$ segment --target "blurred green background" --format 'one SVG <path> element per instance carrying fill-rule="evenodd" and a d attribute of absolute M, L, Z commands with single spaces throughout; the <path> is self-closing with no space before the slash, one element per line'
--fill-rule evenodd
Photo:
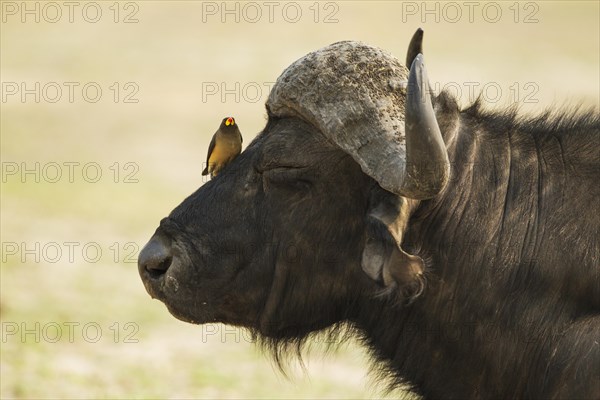
<path fill-rule="evenodd" d="M 235 116 L 247 144 L 265 124 L 264 103 L 271 85 L 286 66 L 308 52 L 339 40 L 354 39 L 384 48 L 404 60 L 406 47 L 416 27 L 425 29 L 425 57 L 433 84 L 456 91 L 465 106 L 480 92 L 493 108 L 519 103 L 523 112 L 540 112 L 549 106 L 599 107 L 599 2 L 476 2 L 472 7 L 463 3 L 368 1 L 315 2 L 226 2 L 165 1 L 48 3 L 1 1 L 0 78 L 2 82 L 1 123 L 1 232 L 2 252 L 0 314 L 2 323 L 0 394 L 1 398 L 361 398 L 398 397 L 401 391 L 388 394 L 368 376 L 369 359 L 363 348 L 352 342 L 326 355 L 319 343 L 306 357 L 307 373 L 293 363 L 289 381 L 276 371 L 271 361 L 252 344 L 248 333 L 219 325 L 191 326 L 172 318 L 161 303 L 149 299 L 137 274 L 136 256 L 163 216 L 203 183 L 201 172 L 209 140 L 223 116 Z"/>

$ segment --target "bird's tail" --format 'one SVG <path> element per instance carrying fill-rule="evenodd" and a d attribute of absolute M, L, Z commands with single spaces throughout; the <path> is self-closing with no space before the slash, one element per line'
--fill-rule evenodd
<path fill-rule="evenodd" d="M 202 172 L 203 177 L 204 176 L 208 174 L 209 173 L 208 168 L 208 164 Z"/>

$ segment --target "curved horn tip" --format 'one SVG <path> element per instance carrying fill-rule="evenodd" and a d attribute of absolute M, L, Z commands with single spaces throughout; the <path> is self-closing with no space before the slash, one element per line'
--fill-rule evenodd
<path fill-rule="evenodd" d="M 421 53 L 422 55 L 423 51 L 422 44 L 423 40 L 424 32 L 420 27 L 414 34 L 409 44 L 406 59 L 406 66 L 409 67 L 412 63 L 417 54 Z"/>
<path fill-rule="evenodd" d="M 431 102 L 426 69 L 423 63 L 423 54 L 417 54 L 413 60 L 409 74 L 407 95 L 405 109 L 405 121 L 407 156 L 407 174 L 403 190 L 409 197 L 422 200 L 434 197 L 444 188 L 449 178 L 450 166 L 446 149 L 436 117 Z"/>

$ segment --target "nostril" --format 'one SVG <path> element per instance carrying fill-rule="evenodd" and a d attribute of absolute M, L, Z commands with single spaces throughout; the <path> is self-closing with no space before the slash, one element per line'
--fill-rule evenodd
<path fill-rule="evenodd" d="M 141 252 L 138 259 L 138 266 L 140 274 L 146 273 L 153 278 L 158 278 L 166 272 L 172 264 L 173 258 L 171 254 L 171 246 L 165 242 L 166 240 L 157 235 L 151 239 Z"/>
<path fill-rule="evenodd" d="M 155 260 L 157 261 L 152 263 L 148 263 L 144 266 L 152 278 L 157 278 L 162 275 L 167 271 L 170 266 L 172 262 L 172 256 L 168 256 L 163 260 Z"/>

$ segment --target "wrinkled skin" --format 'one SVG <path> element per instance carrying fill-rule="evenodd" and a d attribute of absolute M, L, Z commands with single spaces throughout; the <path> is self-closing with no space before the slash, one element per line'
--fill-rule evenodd
<path fill-rule="evenodd" d="M 375 292 L 381 288 L 366 277 L 357 262 L 364 246 L 365 219 L 369 201 L 369 189 L 375 185 L 350 157 L 327 142 L 309 125 L 295 119 L 270 121 L 264 131 L 232 165 L 189 197 L 162 222 L 154 236 L 173 246 L 173 261 L 165 275 L 141 271 L 146 287 L 152 296 L 163 301 L 174 315 L 183 320 L 196 323 L 219 322 L 249 327 L 260 327 L 263 334 L 297 325 L 301 318 L 305 330 L 312 331 L 337 322 L 349 296 L 350 282 L 363 282 L 366 290 Z"/>

